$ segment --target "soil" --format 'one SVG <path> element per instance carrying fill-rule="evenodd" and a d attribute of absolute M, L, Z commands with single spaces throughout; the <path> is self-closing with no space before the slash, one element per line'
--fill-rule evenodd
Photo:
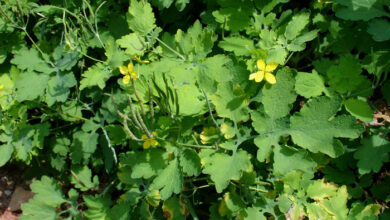
<path fill-rule="evenodd" d="M 25 181 L 23 173 L 24 171 L 15 166 L 6 165 L 6 166 L 0 168 L 0 220 L 17 220 L 22 213 L 20 208 L 21 204 L 28 201 L 33 195 L 29 189 L 30 182 Z"/>

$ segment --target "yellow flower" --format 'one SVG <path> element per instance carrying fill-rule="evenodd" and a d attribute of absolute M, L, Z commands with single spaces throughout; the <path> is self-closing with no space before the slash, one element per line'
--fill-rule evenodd
<path fill-rule="evenodd" d="M 4 85 L 0 84 L 0 89 L 1 91 L 4 87 Z M 0 91 L 0 95 L 4 94 L 2 93 L 4 92 Z"/>
<path fill-rule="evenodd" d="M 250 80 L 255 80 L 256 82 L 260 82 L 265 78 L 266 81 L 271 84 L 275 84 L 276 83 L 276 79 L 272 72 L 273 71 L 277 68 L 278 64 L 279 63 L 272 62 L 268 64 L 266 64 L 264 60 L 260 59 L 257 62 L 257 67 L 259 71 L 258 71 L 255 73 L 250 74 L 249 79 Z"/>
<path fill-rule="evenodd" d="M 149 147 L 151 146 L 157 146 L 158 144 L 159 143 L 155 140 L 154 136 L 155 137 L 157 136 L 156 132 L 152 132 L 153 136 L 154 137 L 150 138 L 146 135 L 145 134 L 140 137 L 144 140 L 143 147 L 145 149 L 151 148 Z"/>
<path fill-rule="evenodd" d="M 137 73 L 133 71 L 134 67 L 132 63 L 131 62 L 127 65 L 129 66 L 121 66 L 119 67 L 120 73 L 124 75 L 123 79 L 123 83 L 126 84 L 128 84 L 132 78 L 132 80 L 134 80 L 138 78 L 138 74 Z"/>

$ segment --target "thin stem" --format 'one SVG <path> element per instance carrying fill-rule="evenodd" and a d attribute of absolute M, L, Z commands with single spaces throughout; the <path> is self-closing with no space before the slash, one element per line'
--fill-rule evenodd
<path fill-rule="evenodd" d="M 209 113 L 211 117 L 213 122 L 218 129 L 219 129 L 219 126 L 213 115 L 211 108 L 211 105 L 206 93 L 202 90 L 203 93 L 207 103 L 209 111 Z"/>
<path fill-rule="evenodd" d="M 101 126 L 101 128 L 103 132 L 105 138 L 108 144 L 109 149 L 112 151 L 113 156 L 115 164 L 117 164 L 118 160 L 117 162 L 117 157 L 116 152 L 114 148 L 111 144 L 111 142 L 106 130 L 105 130 L 103 126 Z"/>
<path fill-rule="evenodd" d="M 153 101 L 153 92 L 150 84 L 148 81 L 149 100 L 149 111 L 152 118 L 153 120 L 154 116 L 154 112 Z"/>
<path fill-rule="evenodd" d="M 268 191 L 266 190 L 260 189 L 253 187 L 248 187 L 249 189 L 255 191 L 259 192 L 268 193 Z"/>
<path fill-rule="evenodd" d="M 186 60 L 186 58 L 175 50 L 168 45 L 164 42 L 158 38 L 155 39 L 164 46 L 175 54 L 179 57 L 184 61 Z"/>
<path fill-rule="evenodd" d="M 148 129 L 143 121 L 142 117 L 141 116 L 137 110 L 136 109 L 135 115 L 136 113 L 137 118 L 139 121 L 141 125 L 141 127 L 142 129 L 149 138 L 153 138 L 154 137 L 153 135 Z"/>
<path fill-rule="evenodd" d="M 136 88 L 135 84 L 135 80 L 133 79 L 131 79 L 132 86 L 137 99 L 138 99 L 139 105 L 140 106 L 142 115 L 145 115 L 145 111 L 143 106 L 143 102 Z"/>
<path fill-rule="evenodd" d="M 131 97 L 128 94 L 128 100 L 130 108 L 131 115 L 133 120 L 136 127 L 141 130 L 142 128 L 142 127 L 136 116 L 132 101 Z"/>

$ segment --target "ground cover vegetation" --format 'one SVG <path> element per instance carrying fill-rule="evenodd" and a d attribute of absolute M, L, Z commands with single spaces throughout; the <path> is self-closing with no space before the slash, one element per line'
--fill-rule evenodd
<path fill-rule="evenodd" d="M 345 220 L 389 219 L 390 182 L 389 163 L 390 82 L 388 78 L 390 67 L 390 0 L 336 0 L 300 1 L 278 0 L 119 0 L 112 1 L 66 0 L 8 0 L 0 2 L 0 166 L 16 165 L 24 169 L 24 178 L 33 180 L 30 187 L 35 196 L 22 206 L 23 215 L 19 219 L 215 219 L 325 219 Z"/>

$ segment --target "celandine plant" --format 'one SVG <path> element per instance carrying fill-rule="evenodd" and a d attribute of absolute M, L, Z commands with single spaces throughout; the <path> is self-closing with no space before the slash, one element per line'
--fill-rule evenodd
<path fill-rule="evenodd" d="M 389 123 L 390 83 L 388 79 L 390 52 L 390 2 L 386 0 L 291 1 L 287 0 L 161 0 L 69 1 L 11 0 L 0 2 L 0 166 L 6 170 L 11 164 L 24 168 L 26 179 L 34 179 L 30 187 L 35 196 L 22 206 L 22 219 L 301 219 L 328 219 L 343 220 L 390 219 L 388 204 L 390 198 L 389 155 L 390 150 Z"/>

